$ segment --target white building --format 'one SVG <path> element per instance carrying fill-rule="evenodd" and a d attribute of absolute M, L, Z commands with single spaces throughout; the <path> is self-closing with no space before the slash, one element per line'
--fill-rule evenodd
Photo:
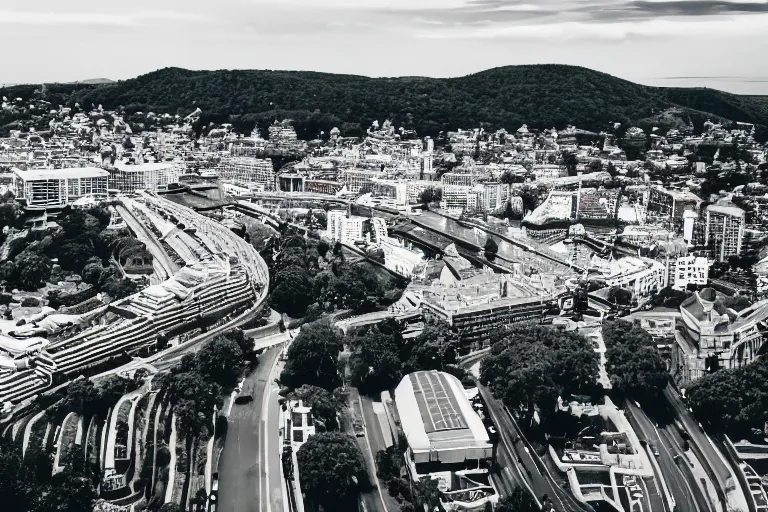
<path fill-rule="evenodd" d="M 474 209 L 476 206 L 476 193 L 473 193 L 473 188 L 469 186 L 457 185 L 443 185 L 442 198 L 440 204 L 440 208 L 447 210 L 464 210 L 468 208 Z"/>
<path fill-rule="evenodd" d="M 311 407 L 304 405 L 302 400 L 290 400 L 287 405 L 286 413 L 284 417 L 285 421 L 285 432 L 292 446 L 295 453 L 301 445 L 305 443 L 310 436 L 315 434 L 316 430 Z"/>
<path fill-rule="evenodd" d="M 362 217 L 349 216 L 343 211 L 336 210 L 334 211 L 329 211 L 327 215 L 327 229 L 328 237 L 335 241 L 339 241 L 346 244 L 352 244 L 357 241 L 363 239 L 363 230 L 366 219 Z"/>
<path fill-rule="evenodd" d="M 484 510 L 487 503 L 497 503 L 498 496 L 490 481 L 489 469 L 493 453 L 493 448 L 482 420 L 473 409 L 459 380 L 450 374 L 436 371 L 419 371 L 405 376 L 395 390 L 395 402 L 408 445 L 405 455 L 407 469 L 412 479 L 417 481 L 424 477 L 438 480 L 438 488 L 442 494 L 441 501 L 445 510 Z"/>
<path fill-rule="evenodd" d="M 110 172 L 109 181 L 109 188 L 119 190 L 125 193 L 131 193 L 137 190 L 145 190 L 154 191 L 167 189 L 167 185 L 179 182 L 179 170 L 173 162 L 167 162 L 136 164 L 129 164 L 118 160 Z"/>
<path fill-rule="evenodd" d="M 26 209 L 32 209 L 43 210 L 47 208 L 61 208 L 78 200 L 85 197 L 92 197 L 96 200 L 106 199 L 109 173 L 105 170 L 93 167 L 83 168 L 53 169 L 36 169 L 23 171 L 19 169 L 14 169 L 16 194 L 18 198 L 26 202 Z"/>
<path fill-rule="evenodd" d="M 670 265 L 669 284 L 672 288 L 680 290 L 685 290 L 689 284 L 699 286 L 705 286 L 708 281 L 708 276 L 709 264 L 707 258 L 691 256 L 684 256 L 676 259 L 674 266 Z"/>
<path fill-rule="evenodd" d="M 218 168 L 218 171 L 221 178 L 241 187 L 247 188 L 251 190 L 267 191 L 274 190 L 276 185 L 276 176 L 273 165 L 272 160 L 268 159 L 245 157 L 224 158 Z"/>

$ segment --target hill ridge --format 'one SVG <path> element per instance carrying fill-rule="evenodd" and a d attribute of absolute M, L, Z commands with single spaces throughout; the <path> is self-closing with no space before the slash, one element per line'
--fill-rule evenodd
<path fill-rule="evenodd" d="M 395 77 L 381 78 L 310 71 L 273 70 L 190 70 L 178 67 L 167 67 L 132 78 L 108 84 L 75 86 L 61 94 L 67 104 L 102 105 L 106 108 L 125 107 L 127 112 L 147 111 L 186 114 L 198 107 L 202 109 L 205 122 L 230 122 L 241 131 L 248 131 L 257 125 L 262 128 L 276 119 L 294 118 L 299 136 L 310 138 L 337 125 L 344 135 L 362 135 L 373 120 L 391 119 L 396 125 L 416 129 L 420 135 L 435 135 L 441 131 L 475 127 L 516 129 L 523 124 L 536 128 L 564 127 L 574 125 L 593 131 L 605 130 L 613 122 L 649 127 L 658 122 L 703 124 L 706 118 L 755 123 L 763 134 L 768 126 L 768 96 L 743 96 L 707 88 L 686 89 L 643 85 L 584 67 L 561 64 L 528 64 L 496 67 L 459 77 L 443 78 L 417 77 Z M 670 108 L 680 108 L 684 112 L 675 119 L 659 114 Z"/>

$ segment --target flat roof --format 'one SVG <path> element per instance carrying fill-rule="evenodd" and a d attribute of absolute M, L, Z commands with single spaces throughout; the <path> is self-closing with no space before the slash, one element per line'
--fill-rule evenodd
<path fill-rule="evenodd" d="M 120 161 L 116 161 L 114 165 L 115 169 L 124 172 L 142 172 L 172 168 L 175 163 L 171 161 L 167 162 L 158 162 L 135 164 L 130 164 Z"/>
<path fill-rule="evenodd" d="M 729 205 L 714 204 L 707 206 L 707 211 L 725 214 L 731 216 L 744 216 L 746 211 L 734 205 Z"/>
<path fill-rule="evenodd" d="M 106 178 L 110 175 L 106 170 L 94 167 L 83 167 L 81 168 L 51 169 L 34 169 L 23 171 L 18 169 L 14 169 L 15 174 L 26 181 L 35 180 L 64 179 L 89 178 L 94 178 L 101 177 Z"/>

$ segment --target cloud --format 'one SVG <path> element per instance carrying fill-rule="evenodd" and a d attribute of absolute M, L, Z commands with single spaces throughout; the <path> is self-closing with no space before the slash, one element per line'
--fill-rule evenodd
<path fill-rule="evenodd" d="M 544 24 L 540 23 L 528 24 L 508 24 L 488 25 L 477 28 L 455 28 L 453 30 L 431 31 L 415 34 L 419 38 L 434 39 L 459 38 L 464 39 L 515 39 L 545 41 L 584 39 L 599 41 L 619 41 L 634 37 L 695 36 L 705 34 L 715 34 L 719 37 L 746 37 L 764 34 L 768 21 L 768 15 L 763 15 L 719 17 L 715 16 L 694 19 L 680 18 L 657 18 L 638 21 L 624 21 L 605 23 L 567 21 Z"/>
<path fill-rule="evenodd" d="M 22 25 L 55 26 L 72 25 L 126 27 L 134 26 L 149 21 L 202 21 L 205 17 L 185 12 L 167 11 L 141 11 L 130 14 L 86 12 L 54 12 L 16 11 L 0 10 L 0 25 Z"/>

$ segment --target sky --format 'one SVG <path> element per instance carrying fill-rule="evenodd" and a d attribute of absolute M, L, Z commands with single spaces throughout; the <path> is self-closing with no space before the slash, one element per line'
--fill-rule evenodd
<path fill-rule="evenodd" d="M 461 76 L 500 65 L 554 63 L 580 65 L 649 85 L 706 86 L 744 94 L 768 94 L 768 0 L 449 0 L 141 0 L 119 1 L 91 0 L 1 0 L 0 5 L 0 46 L 3 50 L 0 83 L 62 82 L 95 78 L 126 79 L 168 66 L 196 69 L 275 69 L 308 70 L 376 76 Z"/>

